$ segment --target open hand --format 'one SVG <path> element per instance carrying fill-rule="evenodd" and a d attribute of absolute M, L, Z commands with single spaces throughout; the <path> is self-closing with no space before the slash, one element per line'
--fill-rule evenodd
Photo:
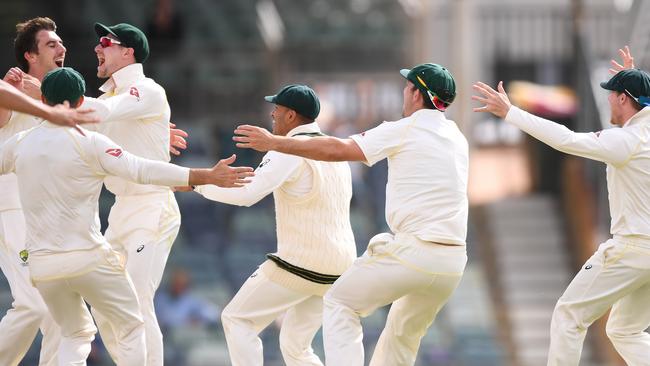
<path fill-rule="evenodd" d="M 614 75 L 623 70 L 628 69 L 632 69 L 635 67 L 634 63 L 634 59 L 631 54 L 629 46 L 626 45 L 623 49 L 619 49 L 618 52 L 624 64 L 620 64 L 615 60 L 613 59 L 610 61 L 612 66 L 608 71 L 613 75 Z"/>
<path fill-rule="evenodd" d="M 234 154 L 228 158 L 220 160 L 210 171 L 209 176 L 209 182 L 206 184 L 213 184 L 222 187 L 230 188 L 231 187 L 242 187 L 243 185 L 251 182 L 251 179 L 246 179 L 255 175 L 252 167 L 233 167 L 229 166 L 236 160 L 236 155 Z"/>
<path fill-rule="evenodd" d="M 239 136 L 234 136 L 233 140 L 237 142 L 236 146 L 240 148 L 248 148 L 263 152 L 273 150 L 273 143 L 275 136 L 267 130 L 256 126 L 246 125 L 240 125 L 235 129 L 234 133 Z"/>
<path fill-rule="evenodd" d="M 74 127 L 78 124 L 95 123 L 99 122 L 99 118 L 93 115 L 94 109 L 89 108 L 77 109 L 73 109 L 69 107 L 69 103 L 66 100 L 65 103 L 50 107 L 48 105 L 49 111 L 47 120 L 52 123 L 64 126 L 69 126 Z"/>
<path fill-rule="evenodd" d="M 473 85 L 474 90 L 483 95 L 481 96 L 472 96 L 472 99 L 484 104 L 484 106 L 475 108 L 472 110 L 475 112 L 489 112 L 500 118 L 505 118 L 511 106 L 509 99 L 503 87 L 503 83 L 501 80 L 497 87 L 498 91 L 493 89 L 488 85 L 479 81 Z"/>

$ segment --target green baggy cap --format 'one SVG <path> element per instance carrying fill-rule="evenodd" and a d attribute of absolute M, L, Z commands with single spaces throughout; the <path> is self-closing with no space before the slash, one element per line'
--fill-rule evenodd
<path fill-rule="evenodd" d="M 412 69 L 404 69 L 400 70 L 401 75 L 411 82 L 423 93 L 426 98 L 431 100 L 435 108 L 443 111 L 454 101 L 456 94 L 456 88 L 455 81 L 451 73 L 445 68 L 440 65 L 431 63 L 425 63 L 416 66 Z"/>
<path fill-rule="evenodd" d="M 44 78 L 41 85 L 41 90 L 42 94 L 49 103 L 53 105 L 60 104 L 66 101 L 72 104 L 76 103 L 80 97 L 84 95 L 85 91 L 85 82 L 83 77 L 75 70 L 69 67 L 64 67 L 60 68 L 57 68 L 47 73 Z"/>
<path fill-rule="evenodd" d="M 117 38 L 121 43 L 122 46 L 134 49 L 134 54 L 136 62 L 141 63 L 145 62 L 149 55 L 149 48 L 148 41 L 144 33 L 136 27 L 130 24 L 122 23 L 111 26 L 107 26 L 96 22 L 94 26 L 96 34 L 100 37 L 110 34 Z"/>
<path fill-rule="evenodd" d="M 268 102 L 287 107 L 312 120 L 315 120 L 319 114 L 320 110 L 320 104 L 319 99 L 314 91 L 309 87 L 305 85 L 292 84 L 284 87 L 275 95 L 271 96 L 266 96 L 264 99 Z"/>
<path fill-rule="evenodd" d="M 603 89 L 631 94 L 635 101 L 642 106 L 646 106 L 650 105 L 650 75 L 644 71 L 639 69 L 627 69 L 619 72 L 605 82 L 601 82 L 600 85 Z"/>

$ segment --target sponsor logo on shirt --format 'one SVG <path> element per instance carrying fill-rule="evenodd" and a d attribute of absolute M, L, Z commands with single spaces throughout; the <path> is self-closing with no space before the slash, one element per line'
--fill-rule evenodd
<path fill-rule="evenodd" d="M 592 268 L 592 265 L 591 264 L 587 264 L 585 267 L 585 270 L 588 270 Z"/>
<path fill-rule="evenodd" d="M 144 249 L 145 245 L 141 245 L 136 249 L 136 253 L 137 251 L 138 253 L 142 251 Z"/>
<path fill-rule="evenodd" d="M 599 131 L 595 132 L 595 134 L 598 138 L 599 137 L 602 131 Z"/>
<path fill-rule="evenodd" d="M 110 155 L 119 158 L 122 154 L 122 149 L 118 148 L 110 148 L 105 151 L 105 152 Z"/>
<path fill-rule="evenodd" d="M 258 169 L 262 168 L 262 167 L 270 162 L 270 159 L 266 158 L 268 159 L 266 159 L 259 164 L 257 168 Z"/>
<path fill-rule="evenodd" d="M 138 89 L 135 87 L 131 87 L 129 93 L 129 94 L 134 96 L 136 97 L 138 101 L 140 101 L 140 97 Z"/>
<path fill-rule="evenodd" d="M 360 134 L 363 138 L 365 136 L 366 132 L 364 131 L 365 132 L 361 132 Z"/>

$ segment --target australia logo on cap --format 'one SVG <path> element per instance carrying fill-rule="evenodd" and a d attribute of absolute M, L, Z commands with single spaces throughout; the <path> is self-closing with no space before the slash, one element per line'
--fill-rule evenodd
<path fill-rule="evenodd" d="M 110 155 L 119 158 L 122 154 L 122 149 L 118 148 L 110 148 L 105 151 L 105 152 Z"/>

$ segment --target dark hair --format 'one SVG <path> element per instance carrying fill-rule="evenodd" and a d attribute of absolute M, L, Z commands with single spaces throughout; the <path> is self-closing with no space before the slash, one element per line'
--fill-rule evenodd
<path fill-rule="evenodd" d="M 17 62 L 19 67 L 25 72 L 29 72 L 29 64 L 24 56 L 24 52 L 30 52 L 38 54 L 38 47 L 36 38 L 36 34 L 41 30 L 56 31 L 56 25 L 54 21 L 47 17 L 37 17 L 18 24 L 16 26 L 16 37 L 14 40 L 14 49 Z"/>

